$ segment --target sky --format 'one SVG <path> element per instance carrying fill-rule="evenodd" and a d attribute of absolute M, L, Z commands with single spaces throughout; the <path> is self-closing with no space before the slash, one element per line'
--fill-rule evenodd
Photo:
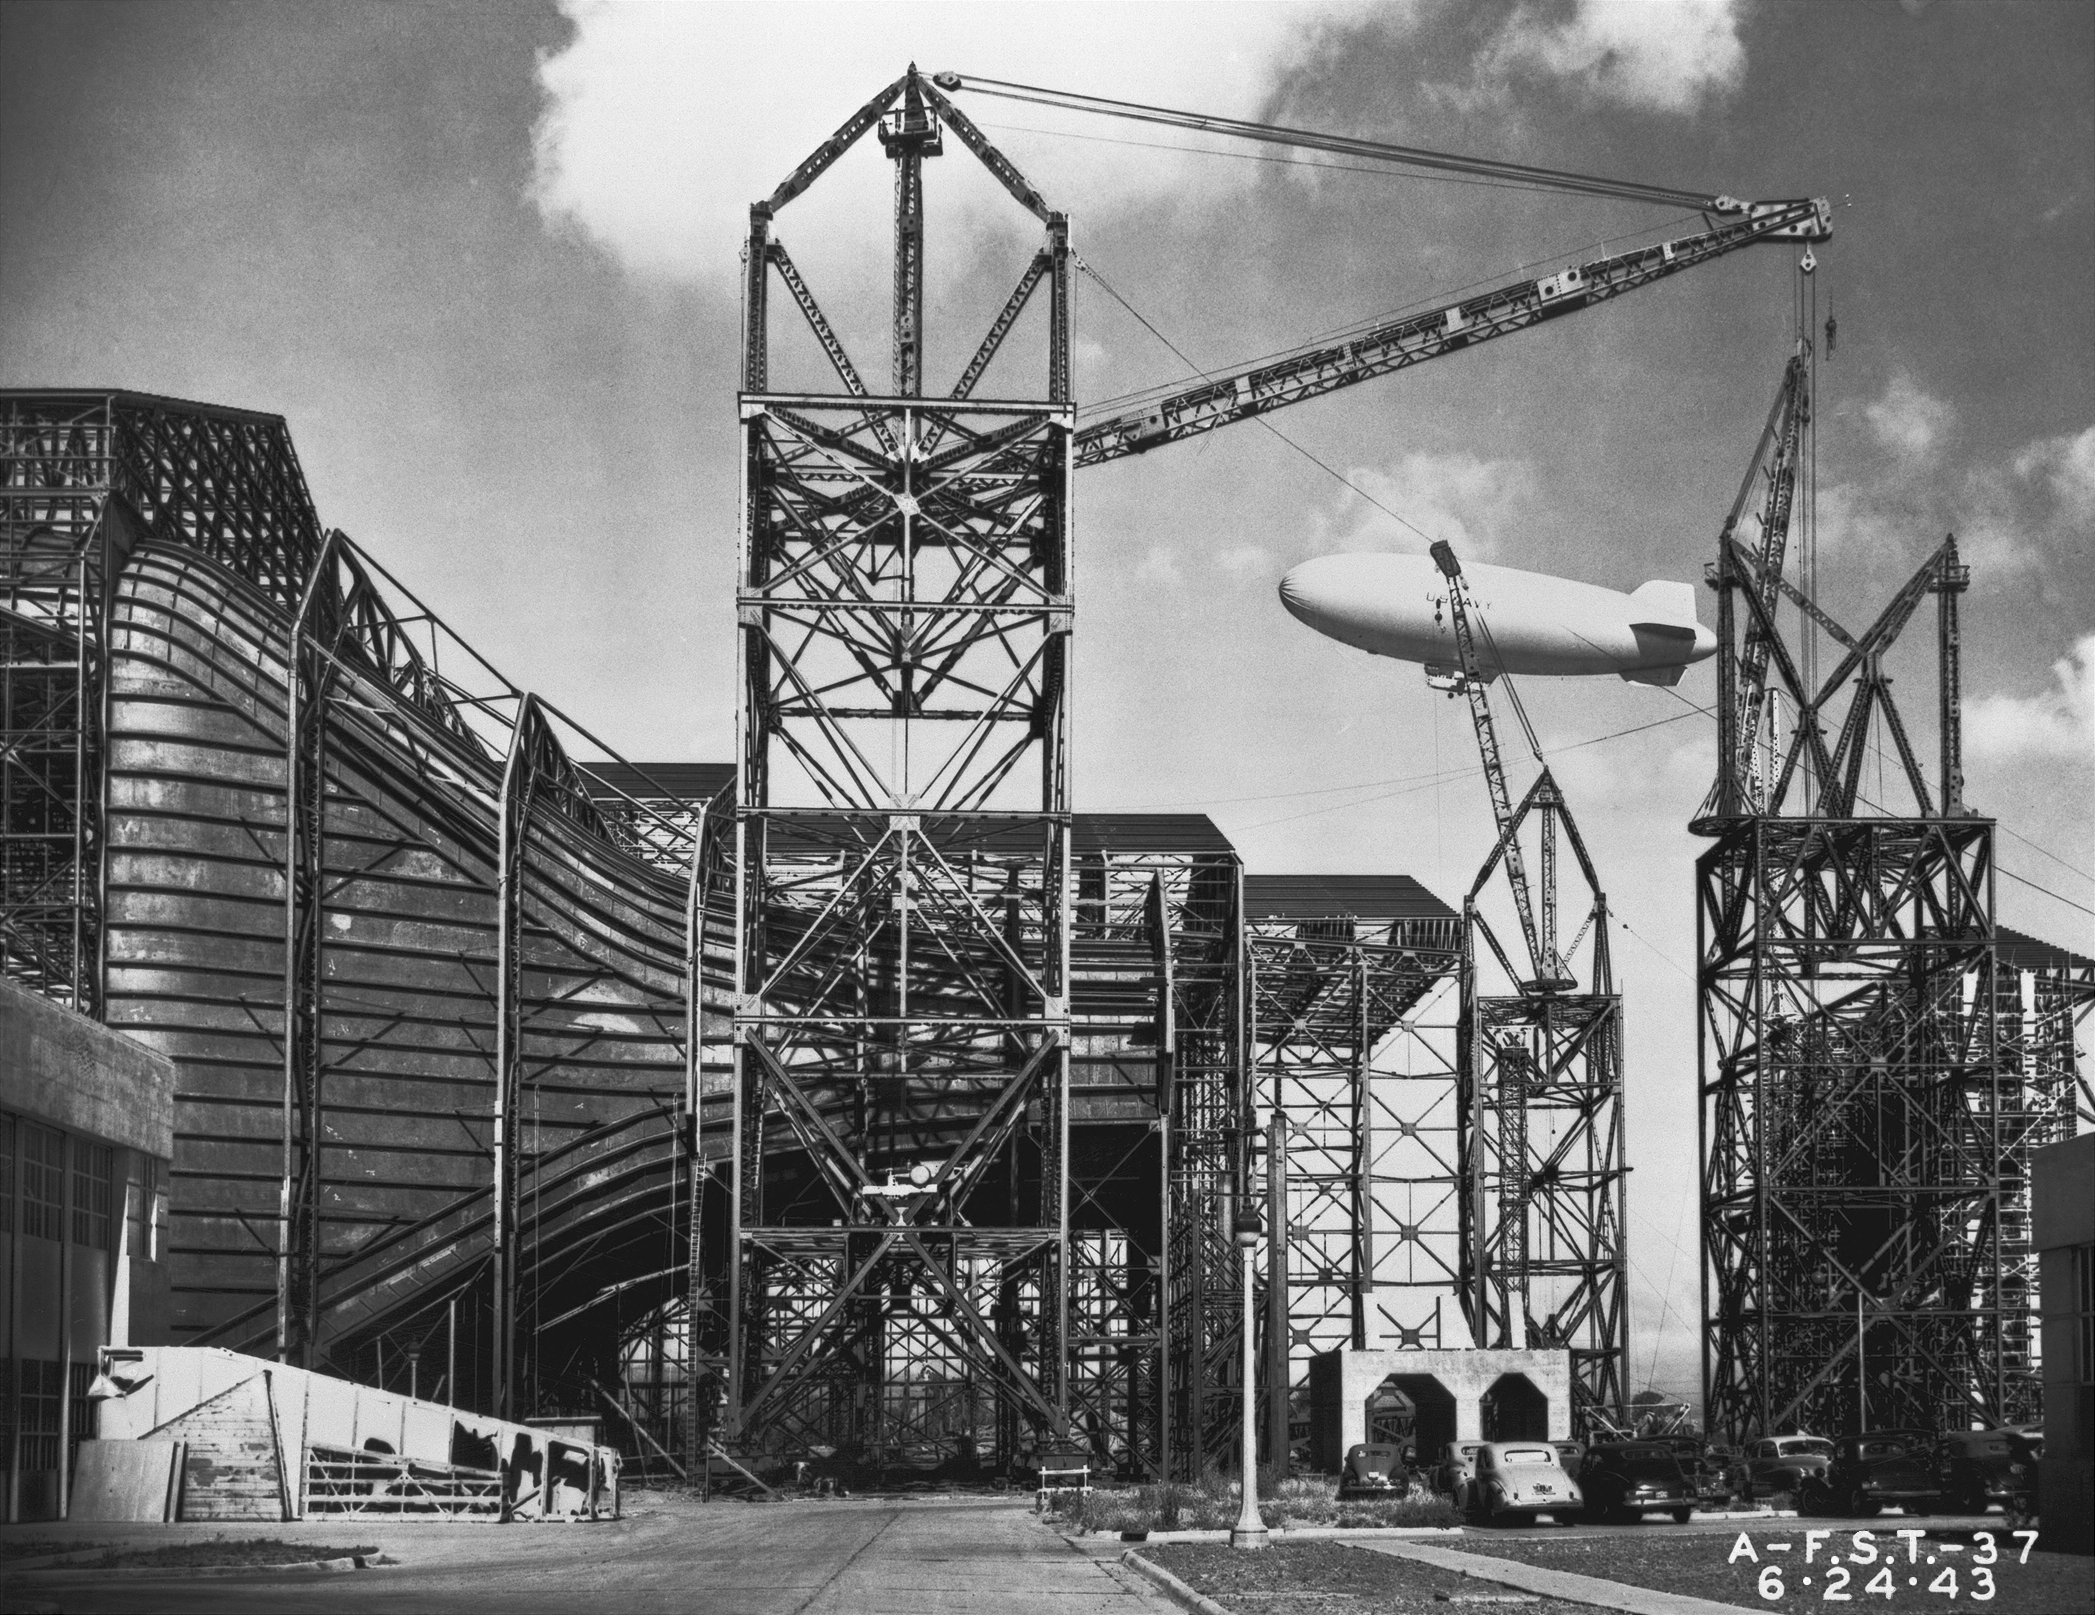
<path fill-rule="evenodd" d="M 1752 198 L 1828 196 L 1837 211 L 1811 285 L 1839 340 L 1818 368 L 1815 516 L 1824 604 L 1856 628 L 1951 530 L 1975 570 L 1964 604 L 1968 801 L 2000 819 L 2000 920 L 2075 948 L 2095 949 L 2095 362 L 2095 6 L 2006 0 L 1520 0 L 1219 4 L 64 4 L 8 0 L 0 32 L 0 384 L 135 388 L 285 414 L 319 506 L 509 674 L 638 759 L 722 759 L 731 753 L 737 259 L 747 208 L 905 63 Z M 1408 872 L 1457 901 L 1492 836 L 1467 717 L 1407 668 L 1318 639 L 1280 610 L 1273 586 L 1297 559 L 1451 539 L 1465 556 L 1616 586 L 1701 577 L 1795 336 L 1796 248 L 1756 247 L 1571 319 L 1284 412 L 1281 437 L 1250 424 L 1084 473 L 1079 486 L 1074 806 L 1210 812 L 1257 871 Z M 1698 227 L 1667 210 L 1273 160 L 1290 154 L 969 96 L 963 106 L 1071 220 L 1082 259 L 1076 347 L 1079 402 L 1176 379 L 1188 366 L 1098 287 L 1107 283 L 1198 367 L 1227 366 L 1377 314 L 1593 256 L 1602 243 Z M 1606 680 L 1523 680 L 1521 694 L 1608 883 L 1626 1011 L 1634 1382 L 1689 1392 L 1697 1375 L 1692 864 L 1701 844 L 1686 828 L 1713 774 L 1710 667 L 1668 692 Z M 780 218 L 778 230 L 868 372 L 885 373 L 888 176 L 875 148 L 856 154 Z M 954 372 L 1031 249 L 1028 223 L 953 155 L 930 166 L 930 375 Z M 1925 618 L 1892 668 L 1918 745 L 1931 756 L 1934 702 Z"/>

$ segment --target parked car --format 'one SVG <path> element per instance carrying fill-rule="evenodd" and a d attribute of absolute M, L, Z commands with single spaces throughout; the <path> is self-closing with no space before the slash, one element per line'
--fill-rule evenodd
<path fill-rule="evenodd" d="M 1627 1523 L 1648 1512 L 1667 1511 L 1681 1524 L 1688 1523 L 1698 1500 L 1694 1478 L 1671 1439 L 1598 1444 L 1587 1452 L 1578 1481 L 1589 1515 Z"/>
<path fill-rule="evenodd" d="M 1409 1489 L 1410 1477 L 1405 1465 L 1403 1447 L 1387 1443 L 1363 1443 L 1352 1446 L 1345 1455 L 1337 1495 L 1339 1500 L 1402 1497 Z"/>
<path fill-rule="evenodd" d="M 1575 1520 L 1583 1510 L 1583 1496 L 1579 1485 L 1565 1472 L 1554 1448 L 1544 1442 L 1485 1442 L 1477 1453 L 1474 1472 L 1458 1499 L 1468 1518 L 1475 1523 L 1531 1524 L 1538 1515 L 1546 1514 L 1564 1524 Z"/>
<path fill-rule="evenodd" d="M 1799 1499 L 1800 1508 L 1816 1513 L 1839 1513 L 1857 1517 L 1872 1516 L 1885 1506 L 1898 1506 L 1909 1514 L 1939 1511 L 1941 1486 L 1937 1439 L 1930 1431 L 1891 1430 L 1844 1438 L 1835 1444 L 1833 1462 L 1823 1473 L 1806 1481 Z"/>
<path fill-rule="evenodd" d="M 1579 1478 L 1584 1457 L 1588 1449 L 1586 1444 L 1577 1441 L 1561 1440 L 1549 1443 L 1558 1454 L 1560 1463 L 1568 1475 L 1575 1480 Z"/>
<path fill-rule="evenodd" d="M 1482 1442 L 1452 1442 L 1447 1445 L 1434 1476 L 1435 1485 L 1460 1505 L 1469 1482 L 1474 1477 L 1476 1461 L 1483 1448 Z"/>
<path fill-rule="evenodd" d="M 1701 1491 L 1704 1506 L 1727 1506 L 1750 1494 L 1743 1451 L 1727 1445 L 1709 1443 L 1704 1446 L 1702 1454 L 1702 1468 L 1709 1482 Z"/>
<path fill-rule="evenodd" d="M 1730 1449 L 1710 1446 L 1701 1436 L 1679 1434 L 1658 1438 L 1671 1448 L 1690 1481 L 1699 1505 L 1714 1508 L 1728 1505 L 1736 1494 L 1732 1471 L 1736 1460 Z"/>
<path fill-rule="evenodd" d="M 2017 1490 L 2016 1444 L 2021 1432 L 2004 1429 L 1957 1431 L 1944 1435 L 1941 1450 L 1941 1492 L 1949 1505 L 1963 1512 L 1982 1514 L 1995 1504 L 2008 1506 Z"/>
<path fill-rule="evenodd" d="M 1799 1493 L 1806 1481 L 1822 1475 L 1832 1462 L 1834 1447 L 1830 1440 L 1800 1433 L 1758 1440 L 1750 1448 L 1747 1460 L 1750 1497 L 1778 1492 Z"/>

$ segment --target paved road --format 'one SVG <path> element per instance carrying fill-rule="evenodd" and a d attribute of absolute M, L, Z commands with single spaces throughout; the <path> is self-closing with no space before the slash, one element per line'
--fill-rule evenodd
<path fill-rule="evenodd" d="M 944 1610 L 986 1615 L 1151 1615 L 1177 1608 L 1121 1566 L 1074 1550 L 1019 1503 L 985 1499 L 805 1501 L 705 1506 L 651 1498 L 621 1522 L 592 1525 L 361 1527 L 355 1525 L 261 1528 L 275 1536 L 347 1546 L 376 1543 L 405 1564 L 331 1576 L 103 1581 L 89 1585 L 76 1576 L 20 1576 L 0 1609 L 43 1600 L 69 1615 L 238 1611 L 305 1612 L 373 1611 L 521 1615 L 537 1612 L 688 1612 L 692 1615 L 927 1615 Z"/>

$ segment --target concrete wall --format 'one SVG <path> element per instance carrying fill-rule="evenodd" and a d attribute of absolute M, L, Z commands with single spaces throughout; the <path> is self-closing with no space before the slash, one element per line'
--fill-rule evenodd
<path fill-rule="evenodd" d="M 0 1141 L 11 1198 L 0 1221 L 0 1355 L 15 1396 L 0 1432 L 0 1510 L 9 1521 L 54 1518 L 66 1512 L 72 1453 L 92 1433 L 82 1399 L 100 1346 L 163 1339 L 168 1314 L 163 1235 L 173 1129 L 175 1067 L 164 1055 L 12 983 L 0 980 Z"/>
<path fill-rule="evenodd" d="M 615 1449 L 559 1431 L 531 1427 L 222 1349 L 167 1346 L 108 1353 L 109 1374 L 124 1393 L 98 1403 L 100 1440 L 184 1440 L 190 1447 L 180 1506 L 180 1519 L 297 1519 L 347 1511 L 314 1505 L 310 1464 L 317 1448 L 339 1453 L 362 1451 L 412 1459 L 434 1471 L 464 1466 L 503 1473 L 504 1518 L 524 1520 L 617 1516 L 619 1457 Z M 484 1450 L 485 1458 L 461 1459 L 462 1444 Z M 442 1518 L 441 1514 L 405 1512 L 394 1518 Z"/>
<path fill-rule="evenodd" d="M 167 1057 L 45 998 L 0 978 L 0 1108 L 95 1139 L 168 1161 L 173 1153 L 175 1066 Z"/>
<path fill-rule="evenodd" d="M 2085 1554 L 2095 1548 L 2095 1397 L 2085 1333 L 2091 1327 L 2078 1299 L 2081 1280 L 2075 1268 L 2095 1264 L 2095 1134 L 2088 1134 L 2034 1151 L 2032 1157 L 2032 1242 L 2038 1253 L 2044 1382 L 2045 1448 L 2040 1477 L 2041 1521 L 2046 1549 Z"/>
<path fill-rule="evenodd" d="M 1312 1464 L 1321 1469 L 1335 1469 L 1349 1447 L 1367 1440 L 1367 1403 L 1389 1375 L 1422 1376 L 1437 1382 L 1454 1400 L 1455 1440 L 1483 1439 L 1483 1398 L 1504 1375 L 1522 1374 L 1548 1399 L 1548 1440 L 1571 1438 L 1572 1388 L 1569 1354 L 1563 1350 L 1356 1350 L 1343 1348 L 1314 1358 L 1311 1365 Z M 1421 1459 L 1440 1456 L 1421 1452 Z"/>

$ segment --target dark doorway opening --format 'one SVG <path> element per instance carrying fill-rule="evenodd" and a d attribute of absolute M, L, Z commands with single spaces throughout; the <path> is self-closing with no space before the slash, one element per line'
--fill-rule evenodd
<path fill-rule="evenodd" d="M 1483 1436 L 1488 1441 L 1548 1440 L 1549 1405 L 1547 1396 L 1524 1375 L 1515 1373 L 1501 1376 L 1485 1394 L 1481 1404 Z"/>

